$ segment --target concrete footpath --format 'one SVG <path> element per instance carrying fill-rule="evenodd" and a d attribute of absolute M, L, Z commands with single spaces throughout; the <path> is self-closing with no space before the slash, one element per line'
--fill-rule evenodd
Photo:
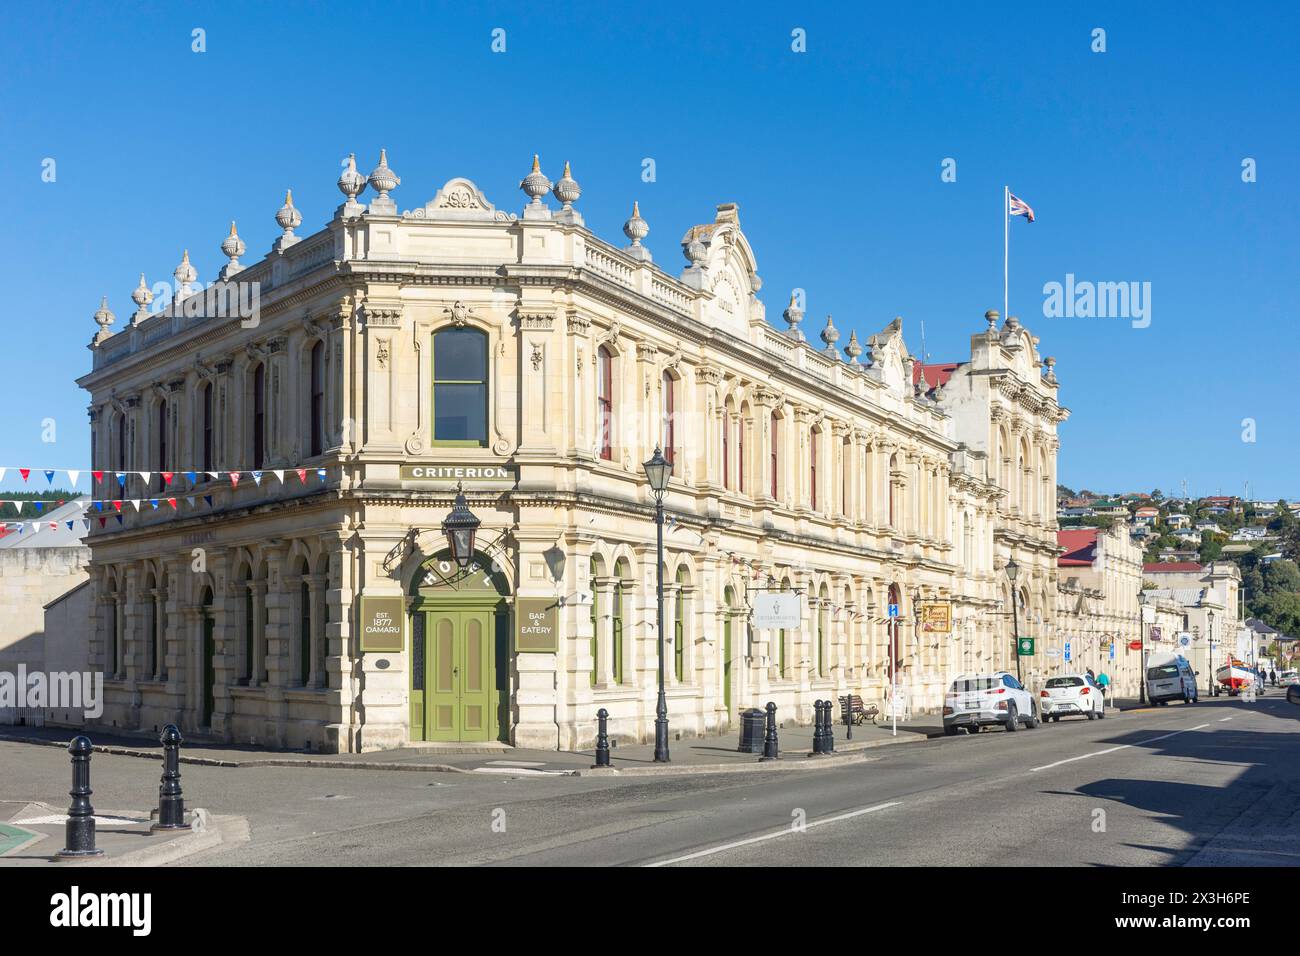
<path fill-rule="evenodd" d="M 287 751 L 194 739 L 183 744 L 180 762 L 223 767 L 317 767 L 335 769 L 522 774 L 580 774 L 592 772 L 595 750 L 572 752 L 523 749 L 501 744 L 430 743 L 359 754 L 323 754 L 301 751 Z M 883 746 L 915 742 L 942 735 L 942 721 L 938 715 L 924 715 L 898 725 L 896 736 L 888 723 L 855 725 L 850 740 L 842 723 L 835 726 L 834 755 L 812 756 L 812 726 L 787 726 L 779 729 L 780 761 L 759 761 L 760 754 L 738 752 L 739 730 L 713 736 L 670 740 L 670 764 L 655 764 L 652 744 L 616 744 L 611 747 L 612 770 L 630 774 L 690 773 L 806 769 L 860 757 L 861 752 Z M 87 731 L 96 751 L 162 761 L 162 748 L 155 738 Z M 65 747 L 75 732 L 62 728 L 1 727 L 0 740 L 36 745 Z"/>
<path fill-rule="evenodd" d="M 186 813 L 187 830 L 152 830 L 153 816 L 148 812 L 95 809 L 97 856 L 63 858 L 58 856 L 66 841 L 66 809 L 39 802 L 0 802 L 0 866 L 157 866 L 172 863 L 203 851 L 249 840 L 249 826 L 242 817 L 209 815 L 203 808 Z"/>

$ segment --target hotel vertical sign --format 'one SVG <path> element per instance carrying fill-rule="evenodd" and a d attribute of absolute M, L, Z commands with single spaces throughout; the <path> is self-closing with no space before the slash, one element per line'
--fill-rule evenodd
<path fill-rule="evenodd" d="M 361 649 L 363 653 L 383 652 L 388 653 L 399 653 L 404 650 L 403 622 L 404 618 L 404 598 L 400 596 L 362 596 L 361 601 Z"/>

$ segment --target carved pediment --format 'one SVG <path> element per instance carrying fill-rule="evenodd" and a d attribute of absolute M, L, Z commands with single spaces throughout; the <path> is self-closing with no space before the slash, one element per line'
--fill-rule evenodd
<path fill-rule="evenodd" d="M 497 210 L 486 198 L 482 191 L 471 181 L 461 176 L 447 182 L 424 207 L 404 212 L 403 219 L 502 222 L 514 221 L 517 216 Z"/>

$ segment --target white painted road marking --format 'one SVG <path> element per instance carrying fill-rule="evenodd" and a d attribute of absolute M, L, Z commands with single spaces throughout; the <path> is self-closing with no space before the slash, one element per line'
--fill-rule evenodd
<path fill-rule="evenodd" d="M 678 857 L 649 864 L 647 866 L 652 868 L 665 866 L 713 855 L 722 852 L 799 832 L 792 828 L 787 828 L 779 831 L 727 844 Z M 842 821 L 881 810 L 900 805 L 900 801 L 892 801 L 804 824 L 803 830 L 809 830 L 819 826 Z"/>
<path fill-rule="evenodd" d="M 1137 746 L 1142 746 L 1186 732 L 1203 729 L 1211 725 L 1206 723 L 1176 731 L 1144 740 L 1138 744 L 1126 744 L 1062 760 L 1043 766 L 1032 768 L 1030 772 L 1035 772 L 1056 767 L 1072 762 L 1106 754 Z"/>
<path fill-rule="evenodd" d="M 1227 717 L 1220 718 L 1219 722 L 1223 722 L 1232 720 L 1234 718 L 1230 716 L 1229 716 Z"/>

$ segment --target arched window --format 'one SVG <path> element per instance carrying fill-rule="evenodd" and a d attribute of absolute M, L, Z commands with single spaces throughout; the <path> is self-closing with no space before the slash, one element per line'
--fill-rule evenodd
<path fill-rule="evenodd" d="M 145 605 L 145 621 L 147 629 L 147 634 L 144 643 L 144 651 L 143 672 L 149 678 L 154 677 L 157 657 L 157 637 L 159 624 L 154 594 L 156 583 L 151 572 L 145 579 L 141 598 Z"/>
<path fill-rule="evenodd" d="M 305 561 L 301 564 L 301 577 L 299 589 L 298 655 L 299 671 L 298 675 L 299 684 L 305 687 L 309 685 L 311 676 L 312 656 L 311 642 L 312 638 L 311 617 L 311 590 L 307 578 L 310 571 Z"/>
<path fill-rule="evenodd" d="M 840 513 L 846 518 L 849 514 L 849 491 L 851 483 L 852 447 L 850 440 L 846 439 L 841 446 L 841 490 Z"/>
<path fill-rule="evenodd" d="M 897 525 L 896 499 L 894 473 L 897 468 L 897 454 L 890 456 L 886 478 L 889 527 L 896 529 Z"/>
<path fill-rule="evenodd" d="M 322 455 L 324 448 L 325 403 L 324 342 L 317 341 L 310 352 L 310 455 L 315 456 Z"/>
<path fill-rule="evenodd" d="M 721 415 L 722 463 L 722 482 L 725 489 L 731 489 L 730 476 L 730 411 L 724 408 Z"/>
<path fill-rule="evenodd" d="M 598 671 L 599 621 L 599 596 L 597 588 L 598 565 L 596 560 L 593 556 L 590 563 L 589 571 L 592 594 L 590 622 L 591 626 L 591 638 L 590 647 L 592 662 L 592 669 L 590 675 L 590 684 L 594 687 L 598 680 Z"/>
<path fill-rule="evenodd" d="M 662 431 L 662 446 L 663 456 L 670 464 L 674 464 L 675 433 L 674 428 L 675 397 L 674 380 L 671 374 L 665 370 L 662 377 L 661 397 Z"/>
<path fill-rule="evenodd" d="M 120 652 L 120 628 L 119 621 L 120 609 L 119 596 L 117 590 L 116 580 L 110 577 L 108 584 L 108 599 L 106 603 L 107 620 L 105 658 L 105 665 L 108 677 L 115 678 L 119 672 Z"/>
<path fill-rule="evenodd" d="M 624 676 L 623 660 L 624 614 L 625 577 L 627 569 L 625 562 L 620 561 L 615 568 L 615 582 L 612 599 L 612 648 L 611 661 L 614 684 L 623 684 Z"/>
<path fill-rule="evenodd" d="M 828 649 L 827 645 L 829 626 L 829 595 L 825 585 L 823 584 L 817 614 L 816 654 L 817 658 L 817 674 L 821 677 L 827 677 L 828 657 Z"/>
<path fill-rule="evenodd" d="M 746 415 L 743 410 L 737 424 L 737 489 L 741 494 L 745 494 L 745 461 L 746 457 L 745 446 L 745 433 Z"/>
<path fill-rule="evenodd" d="M 685 567 L 679 567 L 676 577 L 677 587 L 674 600 L 673 634 L 674 673 L 679 683 L 685 683 L 685 644 L 686 636 L 685 617 L 686 613 L 685 592 L 688 583 L 688 579 Z"/>
<path fill-rule="evenodd" d="M 597 359 L 598 449 L 600 458 L 612 461 L 613 401 L 613 355 L 607 347 L 603 346 L 598 350 Z"/>
<path fill-rule="evenodd" d="M 115 470 L 125 472 L 127 468 L 127 435 L 128 423 L 124 413 L 118 415 L 116 419 L 116 455 Z"/>
<path fill-rule="evenodd" d="M 433 336 L 433 442 L 438 445 L 466 447 L 487 445 L 488 376 L 487 335 L 479 330 L 468 328 L 446 328 Z"/>
<path fill-rule="evenodd" d="M 167 432 L 167 404 L 165 400 L 158 403 L 156 420 L 157 434 L 156 444 L 157 450 L 157 465 L 159 473 L 157 477 L 157 491 L 162 494 L 166 487 L 166 482 L 161 472 L 170 469 L 168 455 Z"/>
<path fill-rule="evenodd" d="M 778 499 L 779 446 L 779 419 L 775 411 L 771 414 L 770 428 L 771 432 L 770 445 L 770 494 L 773 499 Z"/>
<path fill-rule="evenodd" d="M 252 469 L 263 469 L 265 458 L 265 366 L 259 363 L 253 372 L 252 399 Z"/>
<path fill-rule="evenodd" d="M 241 673 L 241 679 L 244 684 L 252 684 L 255 630 L 254 623 L 254 600 L 251 571 L 246 568 L 243 581 L 244 612 L 243 617 L 243 655 Z"/>
<path fill-rule="evenodd" d="M 810 507 L 815 512 L 818 506 L 817 491 L 817 451 L 819 434 L 814 430 L 810 429 L 809 434 L 810 458 Z"/>
<path fill-rule="evenodd" d="M 888 625 L 890 652 L 889 674 L 893 675 L 902 663 L 901 653 L 902 649 L 899 628 L 901 617 L 901 606 L 898 615 L 889 617 Z M 900 604 L 900 592 L 897 584 L 891 584 L 888 590 L 888 603 L 896 606 Z"/>
<path fill-rule="evenodd" d="M 202 410 L 201 433 L 202 437 L 201 460 L 202 470 L 207 471 L 213 470 L 214 453 L 213 436 L 213 387 L 211 383 L 205 383 L 202 390 Z"/>

